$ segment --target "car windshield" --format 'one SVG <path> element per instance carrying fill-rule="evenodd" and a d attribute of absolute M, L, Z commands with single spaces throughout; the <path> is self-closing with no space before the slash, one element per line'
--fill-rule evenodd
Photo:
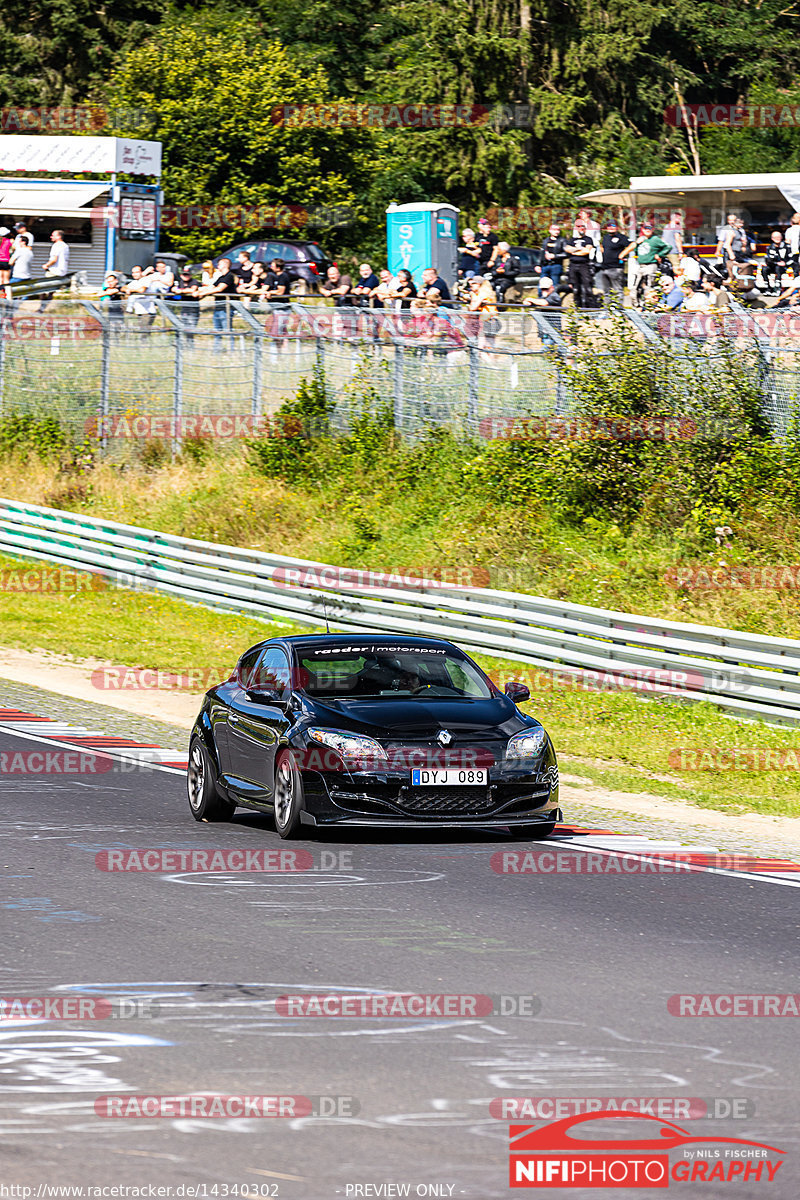
<path fill-rule="evenodd" d="M 405 646 L 389 647 L 364 645 L 339 648 L 328 647 L 302 651 L 299 656 L 300 673 L 299 686 L 310 696 L 329 699 L 393 697 L 398 698 L 489 698 L 494 694 L 485 678 L 469 660 L 443 649 Z"/>

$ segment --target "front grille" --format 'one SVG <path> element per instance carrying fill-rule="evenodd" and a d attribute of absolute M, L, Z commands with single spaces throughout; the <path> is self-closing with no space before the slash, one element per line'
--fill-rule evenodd
<path fill-rule="evenodd" d="M 423 790 L 410 790 L 401 795 L 397 801 L 398 806 L 406 812 L 431 816 L 481 814 L 495 808 L 496 802 L 487 790 L 483 788 L 470 792 L 466 790 L 427 788 Z"/>

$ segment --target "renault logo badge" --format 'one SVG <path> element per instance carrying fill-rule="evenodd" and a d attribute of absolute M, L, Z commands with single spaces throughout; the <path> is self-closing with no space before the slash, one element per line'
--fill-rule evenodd
<path fill-rule="evenodd" d="M 442 729 L 437 736 L 438 743 L 442 746 L 448 746 L 452 740 L 452 735 L 447 729 Z"/>

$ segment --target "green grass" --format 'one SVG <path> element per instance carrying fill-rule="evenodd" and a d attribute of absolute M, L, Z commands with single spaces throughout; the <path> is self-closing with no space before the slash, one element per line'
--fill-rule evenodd
<path fill-rule="evenodd" d="M 486 485 L 465 474 L 480 452 L 447 444 L 436 453 L 422 449 L 404 462 L 395 454 L 373 463 L 333 461 L 323 474 L 290 480 L 267 477 L 252 468 L 242 448 L 204 458 L 119 466 L 103 462 L 84 472 L 66 470 L 56 461 L 0 459 L 0 495 L 174 533 L 351 567 L 410 572 L 448 573 L 467 582 L 629 612 L 782 636 L 800 637 L 800 588 L 675 588 L 668 580 L 668 571 L 683 562 L 703 565 L 800 563 L 800 515 L 767 494 L 756 509 L 738 521 L 728 546 L 717 546 L 713 524 L 683 532 L 590 518 L 568 524 L 537 499 L 519 504 L 512 481 Z"/>
<path fill-rule="evenodd" d="M 670 767 L 670 751 L 680 748 L 800 748 L 800 732 L 726 719 L 712 704 L 669 700 L 643 700 L 630 693 L 576 691 L 548 673 L 476 654 L 477 661 L 500 682 L 513 677 L 530 683 L 533 699 L 525 708 L 544 723 L 554 740 L 564 773 L 582 776 L 610 789 L 678 799 L 702 808 L 800 817 L 800 779 L 795 772 L 761 771 L 681 772 Z M 177 674 L 197 670 L 227 674 L 246 647 L 267 637 L 294 632 L 308 632 L 308 627 L 264 622 L 207 609 L 157 595 L 121 590 L 94 591 L 86 589 L 42 594 L 5 591 L 0 616 L 0 645 L 31 650 L 43 649 L 80 658 L 101 658 L 113 664 L 149 668 Z M 0 572 L 36 566 L 0 558 Z"/>

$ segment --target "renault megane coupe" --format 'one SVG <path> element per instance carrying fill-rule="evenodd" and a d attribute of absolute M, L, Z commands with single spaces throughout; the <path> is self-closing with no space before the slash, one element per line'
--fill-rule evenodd
<path fill-rule="evenodd" d="M 330 824 L 384 827 L 503 827 L 525 837 L 546 837 L 560 818 L 557 758 L 544 726 L 516 706 L 530 698 L 529 689 L 513 681 L 502 692 L 464 652 L 446 640 L 405 636 L 325 635 L 277 638 L 257 644 L 243 655 L 229 679 L 208 691 L 191 735 L 187 778 L 190 807 L 195 820 L 229 820 L 238 805 L 272 814 L 280 837 L 293 838 Z"/>

